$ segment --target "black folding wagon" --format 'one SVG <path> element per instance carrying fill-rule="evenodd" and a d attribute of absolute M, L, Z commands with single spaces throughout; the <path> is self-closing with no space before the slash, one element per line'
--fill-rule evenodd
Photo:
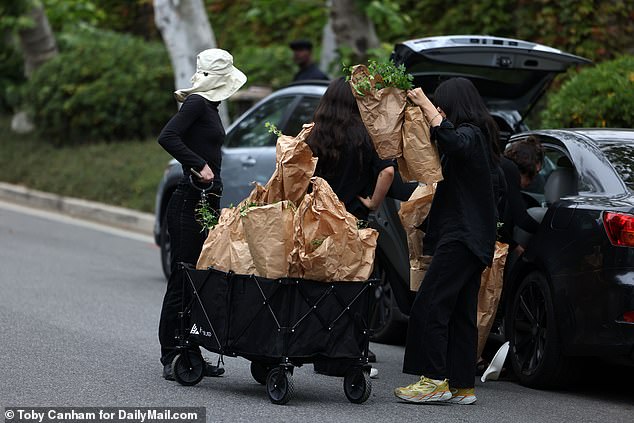
<path fill-rule="evenodd" d="M 337 360 L 337 366 L 346 369 L 343 383 L 345 396 L 353 403 L 364 403 L 369 397 L 372 390 L 368 354 L 370 332 L 369 317 L 374 304 L 376 280 L 357 282 L 319 282 L 296 278 L 271 279 L 220 271 L 215 269 L 197 270 L 189 265 L 181 264 L 188 301 L 180 314 L 179 353 L 172 362 L 174 378 L 182 385 L 195 385 L 204 377 L 204 360 L 198 349 L 191 347 L 199 346 L 223 356 L 243 357 L 251 361 L 251 374 L 258 383 L 265 385 L 270 401 L 275 404 L 286 404 L 294 394 L 293 369 L 302 365 L 327 360 Z"/>

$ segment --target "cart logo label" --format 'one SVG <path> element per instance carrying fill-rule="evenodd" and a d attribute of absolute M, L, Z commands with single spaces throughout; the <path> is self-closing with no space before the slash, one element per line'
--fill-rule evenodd
<path fill-rule="evenodd" d="M 192 334 L 199 335 L 199 331 L 196 325 L 197 324 L 194 324 L 191 329 L 190 334 Z"/>

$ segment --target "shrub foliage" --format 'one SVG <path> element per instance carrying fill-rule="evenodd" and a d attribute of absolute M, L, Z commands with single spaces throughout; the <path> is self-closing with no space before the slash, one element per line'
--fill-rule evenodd
<path fill-rule="evenodd" d="M 173 75 L 167 54 L 162 44 L 143 40 L 129 35 L 91 29 L 85 29 L 60 36 L 60 44 L 63 48 L 59 56 L 41 66 L 23 88 L 22 101 L 24 108 L 30 112 L 41 136 L 57 145 L 75 144 L 96 141 L 113 141 L 145 138 L 157 135 L 163 125 L 174 111 L 175 105 L 172 95 Z"/>
<path fill-rule="evenodd" d="M 634 127 L 634 56 L 626 55 L 614 60 L 601 63 L 591 68 L 586 68 L 574 75 L 564 83 L 559 91 L 550 95 L 547 108 L 542 112 L 542 126 L 547 127 L 624 127 L 629 128 Z"/>

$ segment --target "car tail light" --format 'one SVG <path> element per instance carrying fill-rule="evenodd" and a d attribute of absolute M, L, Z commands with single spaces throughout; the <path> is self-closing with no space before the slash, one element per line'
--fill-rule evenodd
<path fill-rule="evenodd" d="M 631 323 L 634 323 L 634 311 L 628 311 L 623 314 L 623 321 Z"/>
<path fill-rule="evenodd" d="M 634 215 L 622 213 L 610 212 L 605 212 L 603 216 L 603 220 L 606 231 L 611 242 L 614 246 L 634 247 Z"/>

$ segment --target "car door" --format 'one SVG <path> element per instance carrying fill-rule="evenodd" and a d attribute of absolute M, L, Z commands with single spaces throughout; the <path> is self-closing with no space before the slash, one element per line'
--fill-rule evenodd
<path fill-rule="evenodd" d="M 268 121 L 273 124 L 285 134 L 294 136 L 298 134 L 303 124 L 311 122 L 314 111 L 319 101 L 320 96 L 295 94 L 276 96 L 257 106 L 245 115 L 228 131 L 223 150 L 222 175 L 224 188 L 220 207 L 226 207 L 237 204 L 245 198 L 252 190 L 254 181 L 264 185 L 269 180 L 275 168 L 275 145 L 277 136 L 270 132 L 265 125 Z"/>

